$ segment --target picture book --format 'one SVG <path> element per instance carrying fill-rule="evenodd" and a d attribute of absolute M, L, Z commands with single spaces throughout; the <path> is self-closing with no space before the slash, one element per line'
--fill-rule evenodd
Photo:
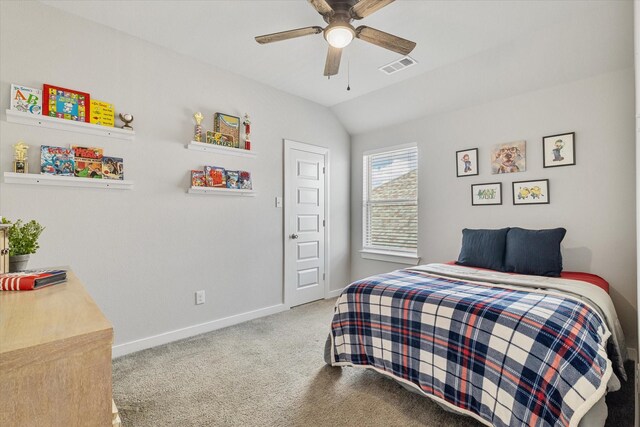
<path fill-rule="evenodd" d="M 104 180 L 105 179 L 124 180 L 124 174 L 123 159 L 118 157 L 102 156 L 102 175 Z"/>
<path fill-rule="evenodd" d="M 238 184 L 239 172 L 237 171 L 226 170 L 226 187 L 229 188 L 236 189 L 238 188 Z"/>
<path fill-rule="evenodd" d="M 115 117 L 113 104 L 111 104 L 101 101 L 94 99 L 90 99 L 90 123 L 110 127 L 114 127 L 115 123 Z"/>
<path fill-rule="evenodd" d="M 59 175 L 66 176 L 74 176 L 75 164 L 75 158 L 73 150 L 69 148 L 50 146 L 41 146 L 41 174 Z"/>
<path fill-rule="evenodd" d="M 247 171 L 239 171 L 238 184 L 238 188 L 241 189 L 246 189 L 251 190 L 252 188 L 251 174 Z"/>
<path fill-rule="evenodd" d="M 214 118 L 214 131 L 220 133 L 224 135 L 228 135 L 232 138 L 233 148 L 239 148 L 240 122 L 240 118 L 238 117 L 225 114 L 221 113 L 215 113 Z"/>
<path fill-rule="evenodd" d="M 226 178 L 225 169 L 220 167 L 210 166 L 205 166 L 204 169 L 205 176 L 206 186 L 211 187 L 226 187 Z"/>
<path fill-rule="evenodd" d="M 75 157 L 75 171 L 74 175 L 77 177 L 84 177 L 102 179 L 102 168 L 103 148 L 72 146 Z"/>
<path fill-rule="evenodd" d="M 206 131 L 206 143 L 224 146 L 231 147 L 235 147 L 233 140 L 233 137 L 218 132 Z"/>
<path fill-rule="evenodd" d="M 66 270 L 26 270 L 24 271 L 0 274 L 0 291 L 19 291 L 32 290 L 55 284 L 66 282 Z"/>
<path fill-rule="evenodd" d="M 42 90 L 13 84 L 11 86 L 11 100 L 10 109 L 30 114 L 39 115 L 42 113 Z"/>
<path fill-rule="evenodd" d="M 90 114 L 90 97 L 88 93 L 62 88 L 46 84 L 43 84 L 43 91 L 42 114 L 47 116 L 82 122 L 89 122 Z"/>
<path fill-rule="evenodd" d="M 207 185 L 206 183 L 205 174 L 204 170 L 192 170 L 191 173 L 191 186 L 194 187 L 202 187 Z"/>

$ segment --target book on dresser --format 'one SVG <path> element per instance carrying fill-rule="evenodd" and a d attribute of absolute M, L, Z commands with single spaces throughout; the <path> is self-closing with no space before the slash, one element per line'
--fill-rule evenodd
<path fill-rule="evenodd" d="M 56 284 L 65 282 L 67 276 L 65 270 L 53 269 L 34 269 L 17 272 L 0 274 L 0 291 L 24 291 L 33 290 Z"/>

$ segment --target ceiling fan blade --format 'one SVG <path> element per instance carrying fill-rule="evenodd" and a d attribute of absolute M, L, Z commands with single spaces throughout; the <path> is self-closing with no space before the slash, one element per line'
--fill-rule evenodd
<path fill-rule="evenodd" d="M 256 36 L 255 39 L 258 43 L 263 44 L 275 42 L 289 39 L 315 34 L 319 34 L 324 30 L 318 26 L 311 26 L 292 30 L 274 33 L 260 36 Z"/>
<path fill-rule="evenodd" d="M 416 43 L 388 33 L 372 28 L 365 26 L 361 26 L 356 29 L 356 37 L 362 40 L 401 54 L 403 55 L 407 55 L 415 48 Z"/>
<path fill-rule="evenodd" d="M 332 46 L 329 46 L 325 65 L 324 76 L 330 76 L 338 74 L 342 52 L 342 48 L 336 48 Z"/>
<path fill-rule="evenodd" d="M 326 0 L 308 0 L 309 2 L 314 8 L 317 12 L 324 16 L 333 14 L 334 11 L 332 7 L 328 4 Z"/>
<path fill-rule="evenodd" d="M 393 2 L 395 0 L 359 0 L 351 9 L 351 15 L 353 19 L 362 19 L 367 16 L 372 14 L 382 8 Z"/>

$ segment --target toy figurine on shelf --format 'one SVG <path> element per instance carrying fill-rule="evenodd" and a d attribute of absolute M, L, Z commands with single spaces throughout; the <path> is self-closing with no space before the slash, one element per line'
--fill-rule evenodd
<path fill-rule="evenodd" d="M 243 124 L 245 127 L 245 147 L 246 151 L 251 149 L 250 132 L 251 121 L 247 113 L 246 112 L 243 118 Z"/>
<path fill-rule="evenodd" d="M 196 112 L 193 116 L 196 122 L 194 138 L 194 141 L 198 142 L 202 142 L 202 128 L 201 123 L 204 117 L 201 112 Z"/>
<path fill-rule="evenodd" d="M 125 123 L 121 128 L 124 129 L 133 130 L 133 129 L 130 125 L 134 118 L 133 117 L 131 114 L 125 114 L 119 113 L 119 116 L 121 120 Z"/>
<path fill-rule="evenodd" d="M 14 145 L 15 152 L 14 157 L 14 173 L 22 173 L 26 174 L 28 171 L 27 153 L 29 146 L 22 141 L 20 141 Z"/>

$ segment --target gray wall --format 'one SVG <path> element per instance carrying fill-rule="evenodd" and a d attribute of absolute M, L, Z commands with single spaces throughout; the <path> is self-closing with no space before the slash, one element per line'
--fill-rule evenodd
<path fill-rule="evenodd" d="M 135 181 L 134 191 L 109 191 L 93 189 L 53 187 L 46 188 L 0 183 L 0 215 L 10 218 L 36 219 L 46 227 L 39 252 L 32 258 L 31 266 L 71 265 L 114 326 L 116 343 L 121 343 L 283 303 L 283 209 L 275 208 L 274 197 L 283 195 L 283 138 L 329 147 L 331 168 L 330 257 L 332 289 L 342 288 L 349 278 L 350 261 L 349 246 L 349 135 L 328 109 L 247 79 L 220 70 L 181 55 L 36 2 L 0 2 L 0 165 L 2 171 L 10 171 L 14 144 L 22 138 L 30 146 L 30 167 L 37 172 L 39 164 L 39 144 L 103 146 L 105 154 L 124 157 L 126 178 Z M 137 140 L 131 142 L 7 123 L 4 111 L 8 108 L 11 82 L 38 88 L 43 82 L 86 91 L 96 98 L 113 103 L 118 111 L 133 113 Z M 213 113 L 219 111 L 237 115 L 249 112 L 252 116 L 252 147 L 258 157 L 254 160 L 196 152 L 184 149 L 193 132 L 192 114 L 198 110 L 206 115 L 205 127 L 211 129 Z M 189 171 L 207 164 L 252 170 L 257 197 L 251 198 L 187 195 Z M 207 290 L 207 304 L 194 306 L 194 290 Z"/>
<path fill-rule="evenodd" d="M 356 135 L 352 140 L 352 279 L 403 267 L 392 263 L 362 259 L 358 252 L 361 247 L 362 152 L 368 150 L 394 144 L 417 142 L 419 147 L 419 254 L 423 263 L 456 260 L 460 248 L 462 228 L 497 228 L 507 226 L 538 228 L 565 227 L 568 231 L 562 245 L 565 269 L 590 272 L 600 275 L 611 283 L 611 293 L 630 345 L 635 348 L 636 322 L 635 162 L 634 127 L 634 74 L 632 68 L 461 110 L 427 117 L 373 132 Z M 490 169 L 490 149 L 492 145 L 522 139 L 527 140 L 527 172 L 492 176 Z M 542 136 L 576 131 L 576 166 L 542 169 Z M 551 205 L 512 206 L 511 181 L 544 178 L 550 179 Z M 499 181 L 503 183 L 503 206 L 471 206 L 470 184 Z M 454 151 L 479 147 L 479 176 L 456 178 Z"/>

